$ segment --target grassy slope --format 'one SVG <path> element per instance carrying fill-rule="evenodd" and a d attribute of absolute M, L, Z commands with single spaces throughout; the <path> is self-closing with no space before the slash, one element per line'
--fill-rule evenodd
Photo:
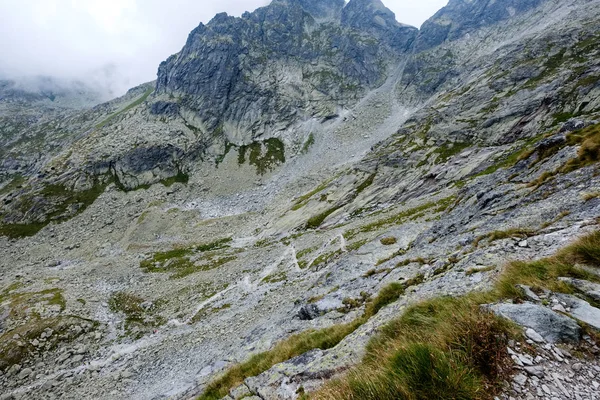
<path fill-rule="evenodd" d="M 521 283 L 537 288 L 544 287 L 554 291 L 572 293 L 574 289 L 559 281 L 558 277 L 575 277 L 598 281 L 598 277 L 576 266 L 583 264 L 600 269 L 600 231 L 586 236 L 549 258 L 528 262 L 513 262 L 508 265 L 492 291 L 484 293 L 474 293 L 458 298 L 442 297 L 411 306 L 401 317 L 388 323 L 369 343 L 363 362 L 341 378 L 328 382 L 319 392 L 302 397 L 323 400 L 443 399 L 490 399 L 498 392 L 500 385 L 511 372 L 512 364 L 506 349 L 509 338 L 520 338 L 520 330 L 510 323 L 481 309 L 482 304 L 509 299 L 520 302 L 522 294 L 514 285 Z M 368 302 L 363 316 L 351 323 L 332 327 L 317 331 L 312 330 L 293 336 L 278 344 L 272 350 L 252 356 L 249 360 L 234 367 L 209 385 L 200 400 L 219 399 L 227 395 L 229 390 L 241 384 L 246 377 L 255 376 L 280 363 L 313 349 L 327 349 L 336 345 L 385 306 L 395 301 L 404 293 L 405 285 L 394 283 L 383 289 L 375 299 Z"/>

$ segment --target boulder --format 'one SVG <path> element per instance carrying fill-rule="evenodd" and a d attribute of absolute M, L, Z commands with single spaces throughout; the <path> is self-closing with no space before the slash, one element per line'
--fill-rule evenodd
<path fill-rule="evenodd" d="M 590 282 L 585 280 L 570 278 L 559 278 L 560 281 L 567 283 L 575 287 L 575 288 L 591 298 L 596 301 L 600 301 L 600 284 Z"/>
<path fill-rule="evenodd" d="M 562 303 L 566 304 L 568 314 L 573 317 L 595 328 L 600 330 L 600 309 L 593 307 L 587 302 L 571 295 L 561 294 L 556 294 L 555 297 Z"/>
<path fill-rule="evenodd" d="M 529 328 L 540 334 L 546 341 L 553 343 L 565 341 L 570 342 L 578 342 L 581 334 L 581 330 L 578 324 L 572 319 L 566 316 L 562 315 L 542 306 L 530 303 L 516 304 L 501 303 L 492 305 L 489 307 L 491 311 L 498 315 L 508 319 L 524 327 Z"/>

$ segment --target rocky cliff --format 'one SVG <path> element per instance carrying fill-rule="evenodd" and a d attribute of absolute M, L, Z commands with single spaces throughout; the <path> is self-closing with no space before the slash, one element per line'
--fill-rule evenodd
<path fill-rule="evenodd" d="M 597 231 L 600 210 L 599 149 L 600 91 L 599 2 L 589 0 L 497 1 L 452 1 L 418 30 L 398 23 L 380 1 L 278 1 L 236 19 L 222 14 L 193 31 L 183 49 L 160 66 L 157 81 L 131 90 L 124 98 L 54 119 L 42 129 L 65 129 L 61 144 L 24 173 L 3 154 L 2 219 L 0 245 L 0 380 L 5 398 L 193 398 L 210 392 L 226 398 L 294 399 L 314 393 L 361 362 L 374 338 L 414 304 L 441 296 L 457 297 L 494 288 L 496 278 L 514 270 L 505 266 L 510 261 L 550 257 L 575 238 Z M 501 398 L 594 397 L 593 386 L 579 380 L 578 370 L 598 381 L 596 288 L 598 259 L 579 255 L 557 263 L 518 264 L 531 273 L 524 282 L 511 277 L 510 294 L 489 308 L 518 321 L 519 312 L 528 312 L 527 336 L 509 345 L 507 383 L 486 391 Z M 271 362 L 250 369 L 251 356 L 297 339 L 306 332 L 317 332 L 298 347 L 260 358 Z M 26 136 L 10 150 L 23 155 L 41 143 Z M 236 379 L 217 387 L 214 382 L 233 368 Z M 545 317 L 560 322 L 560 333 L 546 328 Z M 568 347 L 554 345 L 555 338 L 570 339 Z M 520 283 L 524 292 L 514 293 L 514 283 Z"/>

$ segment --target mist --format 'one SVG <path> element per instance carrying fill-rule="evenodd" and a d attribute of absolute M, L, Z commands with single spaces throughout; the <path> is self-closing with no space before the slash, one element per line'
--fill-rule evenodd
<path fill-rule="evenodd" d="M 0 11 L 2 21 L 0 28 L 0 79 L 18 79 L 37 75 L 50 76 L 62 81 L 74 80 L 79 81 L 102 93 L 105 99 L 121 95 L 132 87 L 155 79 L 158 65 L 170 55 L 179 51 L 184 44 L 189 32 L 201 22 L 206 23 L 217 13 L 223 11 L 236 16 L 268 4 L 271 0 L 173 0 L 166 2 L 160 0 L 0 0 Z M 418 26 L 446 4 L 448 0 L 424 0 L 415 4 L 414 0 L 384 0 L 385 5 L 394 11 L 399 22 Z"/>

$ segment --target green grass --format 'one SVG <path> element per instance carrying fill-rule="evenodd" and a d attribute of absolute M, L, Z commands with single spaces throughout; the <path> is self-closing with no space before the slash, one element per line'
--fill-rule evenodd
<path fill-rule="evenodd" d="M 393 245 L 397 243 L 397 238 L 393 237 L 385 237 L 380 239 L 380 243 L 385 246 L 388 246 Z"/>
<path fill-rule="evenodd" d="M 595 124 L 578 131 L 573 132 L 567 135 L 567 144 L 572 145 L 579 145 L 580 147 L 576 158 L 570 160 L 561 168 L 561 172 L 566 173 L 594 164 L 600 161 L 600 124 Z"/>
<path fill-rule="evenodd" d="M 276 345 L 273 349 L 253 356 L 248 360 L 231 368 L 222 376 L 208 385 L 204 392 L 198 399 L 201 400 L 218 400 L 224 397 L 228 394 L 229 390 L 241 384 L 245 378 L 258 375 L 272 367 L 274 365 L 290 359 L 313 349 L 328 349 L 333 347 L 338 344 L 341 340 L 360 326 L 359 322 L 356 321 L 348 324 L 338 325 L 317 331 L 311 330 L 292 336 Z"/>
<path fill-rule="evenodd" d="M 318 330 L 309 330 L 290 337 L 274 346 L 271 350 L 254 355 L 246 361 L 231 368 L 221 376 L 209 384 L 198 400 L 218 400 L 227 395 L 229 391 L 242 383 L 248 377 L 255 376 L 269 369 L 274 365 L 291 359 L 314 349 L 328 349 L 333 347 L 363 324 L 385 306 L 397 300 L 404 290 L 405 285 L 394 283 L 383 288 L 377 297 L 368 301 L 364 314 L 352 322 Z M 310 299 L 316 302 L 317 298 Z"/>
<path fill-rule="evenodd" d="M 112 294 L 108 302 L 109 308 L 112 312 L 120 314 L 124 316 L 124 329 L 127 334 L 133 334 L 137 338 L 141 337 L 144 331 L 161 325 L 166 322 L 162 317 L 154 315 L 156 303 L 152 309 L 143 309 L 142 304 L 146 301 L 142 297 L 128 292 L 121 291 Z"/>
<path fill-rule="evenodd" d="M 308 219 L 308 220 L 305 227 L 307 229 L 316 229 L 320 227 L 326 218 L 332 214 L 339 209 L 343 207 L 343 205 L 339 205 L 330 208 Z"/>
<path fill-rule="evenodd" d="M 308 153 L 309 149 L 314 145 L 315 141 L 315 139 L 313 133 L 310 133 L 306 141 L 303 145 L 301 150 L 301 154 L 305 154 Z"/>
<path fill-rule="evenodd" d="M 233 255 L 209 255 L 203 258 L 203 262 L 191 262 L 190 257 L 199 253 L 208 253 L 229 248 L 229 243 L 233 240 L 230 238 L 216 240 L 216 241 L 187 248 L 178 248 L 163 252 L 157 252 L 149 259 L 140 262 L 140 268 L 147 273 L 171 273 L 170 279 L 180 279 L 197 272 L 210 270 L 218 268 L 229 262 L 233 261 L 238 258 Z"/>
<path fill-rule="evenodd" d="M 91 188 L 81 191 L 74 191 L 61 184 L 46 185 L 38 194 L 21 200 L 17 205 L 25 214 L 31 209 L 39 205 L 53 204 L 51 205 L 43 221 L 17 224 L 0 223 L 0 236 L 5 236 L 14 239 L 33 236 L 52 222 L 61 223 L 81 213 L 95 201 L 106 189 L 108 182 L 104 182 L 96 181 Z M 71 209 L 75 208 L 74 213 Z"/>
<path fill-rule="evenodd" d="M 332 214 L 336 211 L 355 200 L 365 189 L 372 185 L 376 176 L 376 173 L 373 173 L 364 181 L 356 187 L 351 195 L 344 203 L 336 205 L 308 219 L 308 220 L 305 226 L 306 229 L 316 229 L 320 227 L 326 218 Z"/>
<path fill-rule="evenodd" d="M 561 277 L 572 277 L 599 282 L 598 276 L 576 266 L 581 263 L 594 268 L 600 268 L 600 232 L 594 232 L 581 238 L 552 256 L 541 260 L 509 263 L 491 291 L 484 293 L 472 293 L 458 298 L 442 297 L 426 301 L 410 307 L 401 317 L 389 323 L 369 342 L 366 355 L 361 363 L 343 377 L 329 382 L 319 391 L 305 398 L 324 400 L 364 399 L 368 400 L 407 399 L 492 399 L 502 388 L 502 384 L 513 371 L 513 364 L 506 350 L 509 340 L 522 340 L 522 331 L 507 321 L 485 311 L 480 305 L 507 299 L 520 302 L 524 295 L 515 285 L 522 284 L 530 286 L 535 290 L 548 289 L 556 292 L 573 293 L 575 289 L 557 279 Z"/>
<path fill-rule="evenodd" d="M 314 189 L 307 193 L 297 198 L 294 204 L 291 209 L 292 211 L 296 211 L 300 209 L 305 206 L 308 202 L 314 195 L 319 193 L 325 189 L 326 189 L 333 179 L 331 179 L 322 183 Z"/>
<path fill-rule="evenodd" d="M 124 314 L 128 323 L 137 322 L 142 322 L 145 312 L 141 305 L 145 300 L 138 296 L 130 293 L 122 292 L 116 292 L 110 298 L 108 304 L 111 311 Z"/>
<path fill-rule="evenodd" d="M 531 236 L 535 234 L 534 230 L 527 228 L 513 228 L 505 230 L 498 230 L 479 236 L 474 240 L 473 245 L 476 248 L 482 240 L 487 239 L 490 243 L 494 241 L 510 238 L 519 238 L 524 239 Z"/>
<path fill-rule="evenodd" d="M 261 142 L 254 142 L 249 145 L 240 146 L 238 153 L 238 162 L 240 165 L 246 163 L 246 156 L 248 153 L 248 160 L 249 164 L 255 166 L 258 174 L 263 175 L 286 161 L 285 154 L 285 146 L 283 142 L 276 138 L 271 138 Z"/>
<path fill-rule="evenodd" d="M 385 227 L 393 225 L 399 225 L 410 220 L 414 220 L 426 215 L 427 211 L 431 210 L 430 214 L 438 213 L 446 210 L 456 199 L 456 197 L 452 196 L 435 202 L 429 202 L 411 209 L 403 211 L 388 217 L 348 231 L 344 235 L 347 239 L 351 239 L 355 237 L 360 233 L 363 233 L 377 231 Z"/>
<path fill-rule="evenodd" d="M 521 330 L 509 322 L 482 309 L 481 305 L 505 299 L 519 300 L 523 295 L 514 285 L 523 284 L 572 294 L 575 289 L 560 281 L 557 277 L 567 276 L 599 281 L 597 276 L 575 266 L 582 263 L 600 269 L 600 232 L 594 232 L 581 238 L 552 257 L 530 262 L 513 262 L 508 265 L 492 291 L 484 293 L 473 293 L 459 297 L 440 297 L 416 304 L 408 308 L 403 315 L 384 326 L 369 342 L 362 362 L 341 378 L 330 381 L 316 393 L 302 395 L 306 399 L 331 400 L 464 399 L 490 399 L 500 391 L 502 384 L 513 372 L 513 363 L 506 349 L 510 340 L 522 340 Z M 422 283 L 421 276 L 402 284 L 396 282 L 382 289 L 376 298 L 367 301 L 364 314 L 353 322 L 316 331 L 310 330 L 284 340 L 268 351 L 255 355 L 245 362 L 235 366 L 208 385 L 200 400 L 219 399 L 227 395 L 230 389 L 239 385 L 248 377 L 258 375 L 275 365 L 317 348 L 326 349 L 333 347 L 363 324 L 385 306 L 397 300 L 408 286 Z M 310 300 L 318 301 L 320 297 Z"/>
<path fill-rule="evenodd" d="M 180 183 L 187 184 L 189 181 L 189 175 L 180 170 L 179 170 L 177 174 L 174 176 L 160 181 L 161 184 L 166 187 L 170 187 L 174 184 L 176 183 Z"/>
<path fill-rule="evenodd" d="M 6 194 L 18 188 L 23 185 L 26 181 L 25 177 L 24 177 L 20 174 L 15 174 L 12 179 L 8 184 L 1 188 L 0 189 L 0 195 Z"/>
<path fill-rule="evenodd" d="M 48 351 L 52 351 L 56 349 L 61 345 L 75 341 L 84 331 L 78 333 L 70 328 L 77 325 L 81 325 L 85 323 L 91 323 L 97 326 L 97 322 L 76 317 L 70 316 L 62 316 L 48 319 L 40 319 L 34 318 L 30 319 L 23 325 L 5 332 L 0 335 L 0 370 L 5 370 L 16 364 L 22 365 L 34 357 L 38 351 L 31 343 L 34 339 L 38 339 L 44 330 L 48 329 L 52 329 L 54 333 L 51 337 L 46 339 L 46 344 Z"/>
<path fill-rule="evenodd" d="M 451 158 L 456 155 L 460 153 L 464 150 L 473 144 L 467 143 L 454 143 L 449 145 L 443 145 L 435 149 L 433 153 L 438 155 L 436 162 L 438 164 L 447 162 Z"/>
<path fill-rule="evenodd" d="M 113 119 L 118 116 L 123 114 L 146 101 L 147 99 L 154 90 L 153 88 L 148 88 L 142 96 L 125 107 L 123 109 L 112 114 L 103 121 L 96 125 L 96 129 L 100 129 L 109 123 Z"/>

